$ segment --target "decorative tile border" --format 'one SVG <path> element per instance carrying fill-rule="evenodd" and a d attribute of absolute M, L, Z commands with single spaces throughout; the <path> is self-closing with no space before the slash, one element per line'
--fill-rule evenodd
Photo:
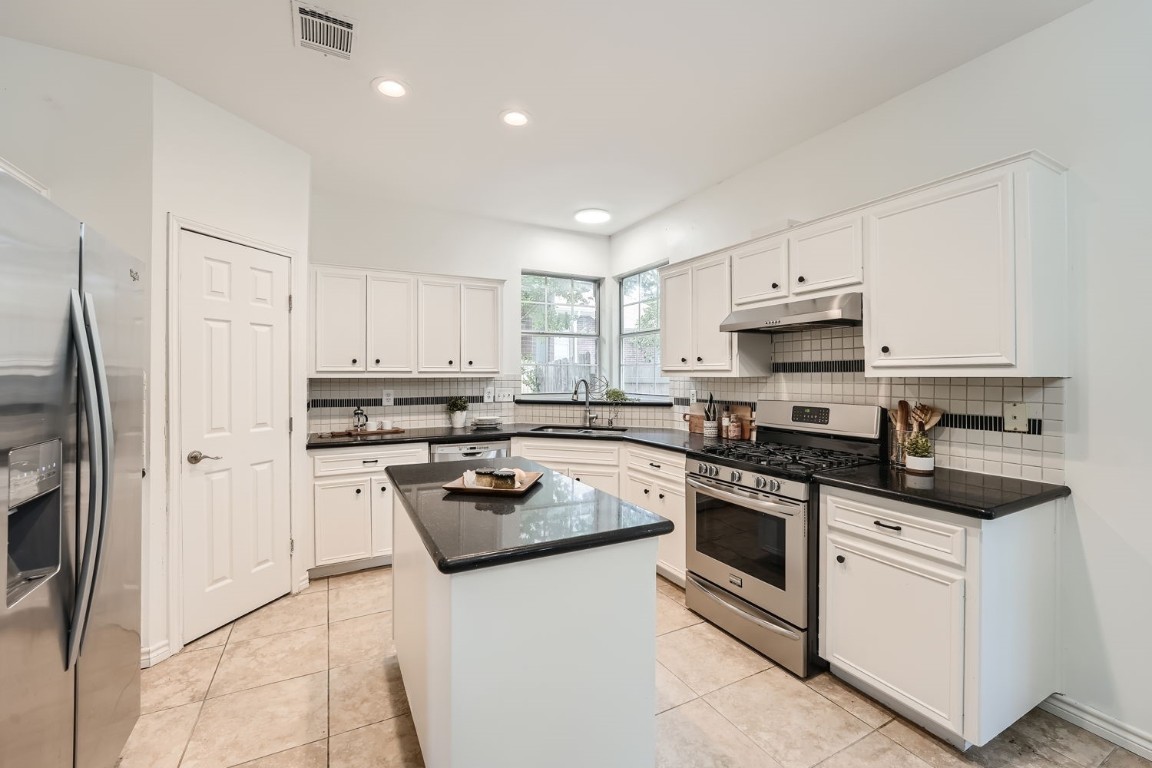
<path fill-rule="evenodd" d="M 1004 420 L 1002 416 L 992 416 L 965 414 L 947 413 L 942 416 L 938 426 L 946 428 L 951 428 L 998 432 L 1005 432 L 1004 425 Z M 1028 419 L 1028 435 L 1043 435 L 1043 419 Z"/>
<path fill-rule="evenodd" d="M 364 398 L 314 398 L 308 401 L 308 408 L 343 408 L 368 407 L 383 407 L 383 401 L 381 397 L 366 397 Z M 396 397 L 393 402 L 395 406 L 446 405 L 451 396 L 441 396 L 437 397 Z M 483 396 L 477 395 L 463 396 L 471 404 L 484 403 Z"/>
<path fill-rule="evenodd" d="M 864 359 L 849 359 L 847 360 L 809 361 L 795 362 L 773 362 L 772 367 L 772 373 L 860 373 L 865 371 Z"/>

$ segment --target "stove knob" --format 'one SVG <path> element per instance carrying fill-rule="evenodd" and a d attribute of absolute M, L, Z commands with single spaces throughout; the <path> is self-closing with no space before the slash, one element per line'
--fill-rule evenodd
<path fill-rule="evenodd" d="M 773 479 L 770 482 L 770 490 L 773 492 L 779 492 L 781 488 L 781 484 L 779 480 Z"/>
<path fill-rule="evenodd" d="M 742 473 L 738 471 L 732 470 L 730 476 L 731 482 L 736 483 L 740 482 L 742 477 Z"/>
<path fill-rule="evenodd" d="M 719 472 L 719 468 L 713 465 L 709 467 L 709 475 L 713 477 L 718 476 Z"/>
<path fill-rule="evenodd" d="M 767 479 L 759 475 L 756 479 L 755 484 L 757 489 L 763 489 L 767 487 L 769 483 Z"/>
<path fill-rule="evenodd" d="M 708 473 L 708 465 L 704 464 L 705 463 L 700 463 L 697 470 L 698 474 L 707 475 Z"/>

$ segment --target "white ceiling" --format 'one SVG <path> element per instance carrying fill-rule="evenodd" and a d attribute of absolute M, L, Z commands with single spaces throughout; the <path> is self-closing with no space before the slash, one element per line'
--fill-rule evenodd
<path fill-rule="evenodd" d="M 311 153 L 316 183 L 323 188 L 375 186 L 382 197 L 523 222 L 604 234 L 615 231 L 1084 4 L 1086 0 L 330 0 L 318 4 L 355 19 L 357 36 L 351 63 L 293 46 L 289 0 L 5 0 L 0 6 L 0 34 L 153 70 Z M 397 101 L 376 95 L 369 83 L 384 74 L 407 82 L 411 95 Z M 587 206 L 608 208 L 615 218 L 604 226 L 576 225 L 571 213 Z M 509 129 L 498 120 L 500 111 L 514 107 L 529 111 L 534 121 L 525 129 Z"/>

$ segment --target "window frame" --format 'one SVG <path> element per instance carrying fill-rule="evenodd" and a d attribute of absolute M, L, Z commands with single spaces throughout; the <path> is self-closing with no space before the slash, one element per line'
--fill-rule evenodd
<path fill-rule="evenodd" d="M 532 331 L 520 327 L 521 351 L 525 336 L 535 337 L 575 339 L 593 339 L 595 344 L 594 369 L 598 375 L 602 375 L 604 367 L 604 342 L 603 331 L 604 325 L 603 278 L 572 274 L 530 270 L 521 270 L 521 281 L 526 277 L 535 277 L 586 282 L 591 284 L 594 295 L 595 323 L 595 333 L 583 333 L 548 331 Z M 559 395 L 569 396 L 571 392 L 526 392 L 523 387 L 524 367 L 523 354 L 520 356 L 520 371 L 521 393 L 528 397 Z M 524 306 L 522 281 L 520 307 L 522 312 Z"/>
<path fill-rule="evenodd" d="M 640 393 L 628 391 L 625 387 L 624 367 L 625 363 L 624 347 L 628 338 L 656 334 L 658 355 L 662 347 L 662 325 L 660 318 L 663 299 L 659 278 L 659 270 L 668 264 L 664 263 L 646 266 L 616 277 L 618 285 L 617 298 L 617 319 L 618 327 L 616 372 L 620 387 L 630 396 L 642 398 L 670 398 L 670 379 L 662 375 L 660 364 L 657 365 L 655 384 L 664 388 L 664 392 L 650 393 Z M 653 329 L 636 330 L 631 332 L 625 331 L 624 311 L 626 306 L 643 306 L 644 299 L 638 297 L 636 302 L 625 302 L 625 283 L 628 279 L 647 272 L 655 272 L 657 283 L 657 327 Z"/>

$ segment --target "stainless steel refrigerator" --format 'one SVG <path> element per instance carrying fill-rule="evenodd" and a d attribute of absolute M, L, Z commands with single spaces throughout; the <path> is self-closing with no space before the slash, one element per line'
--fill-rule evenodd
<path fill-rule="evenodd" d="M 0 606 L 0 768 L 109 768 L 115 765 L 140 711 L 140 639 L 141 497 L 144 415 L 144 369 L 147 357 L 147 280 L 143 263 L 123 253 L 61 209 L 7 175 L 0 173 L 0 505 L 6 512 L 0 528 L 0 548 L 7 552 L 5 601 Z"/>

